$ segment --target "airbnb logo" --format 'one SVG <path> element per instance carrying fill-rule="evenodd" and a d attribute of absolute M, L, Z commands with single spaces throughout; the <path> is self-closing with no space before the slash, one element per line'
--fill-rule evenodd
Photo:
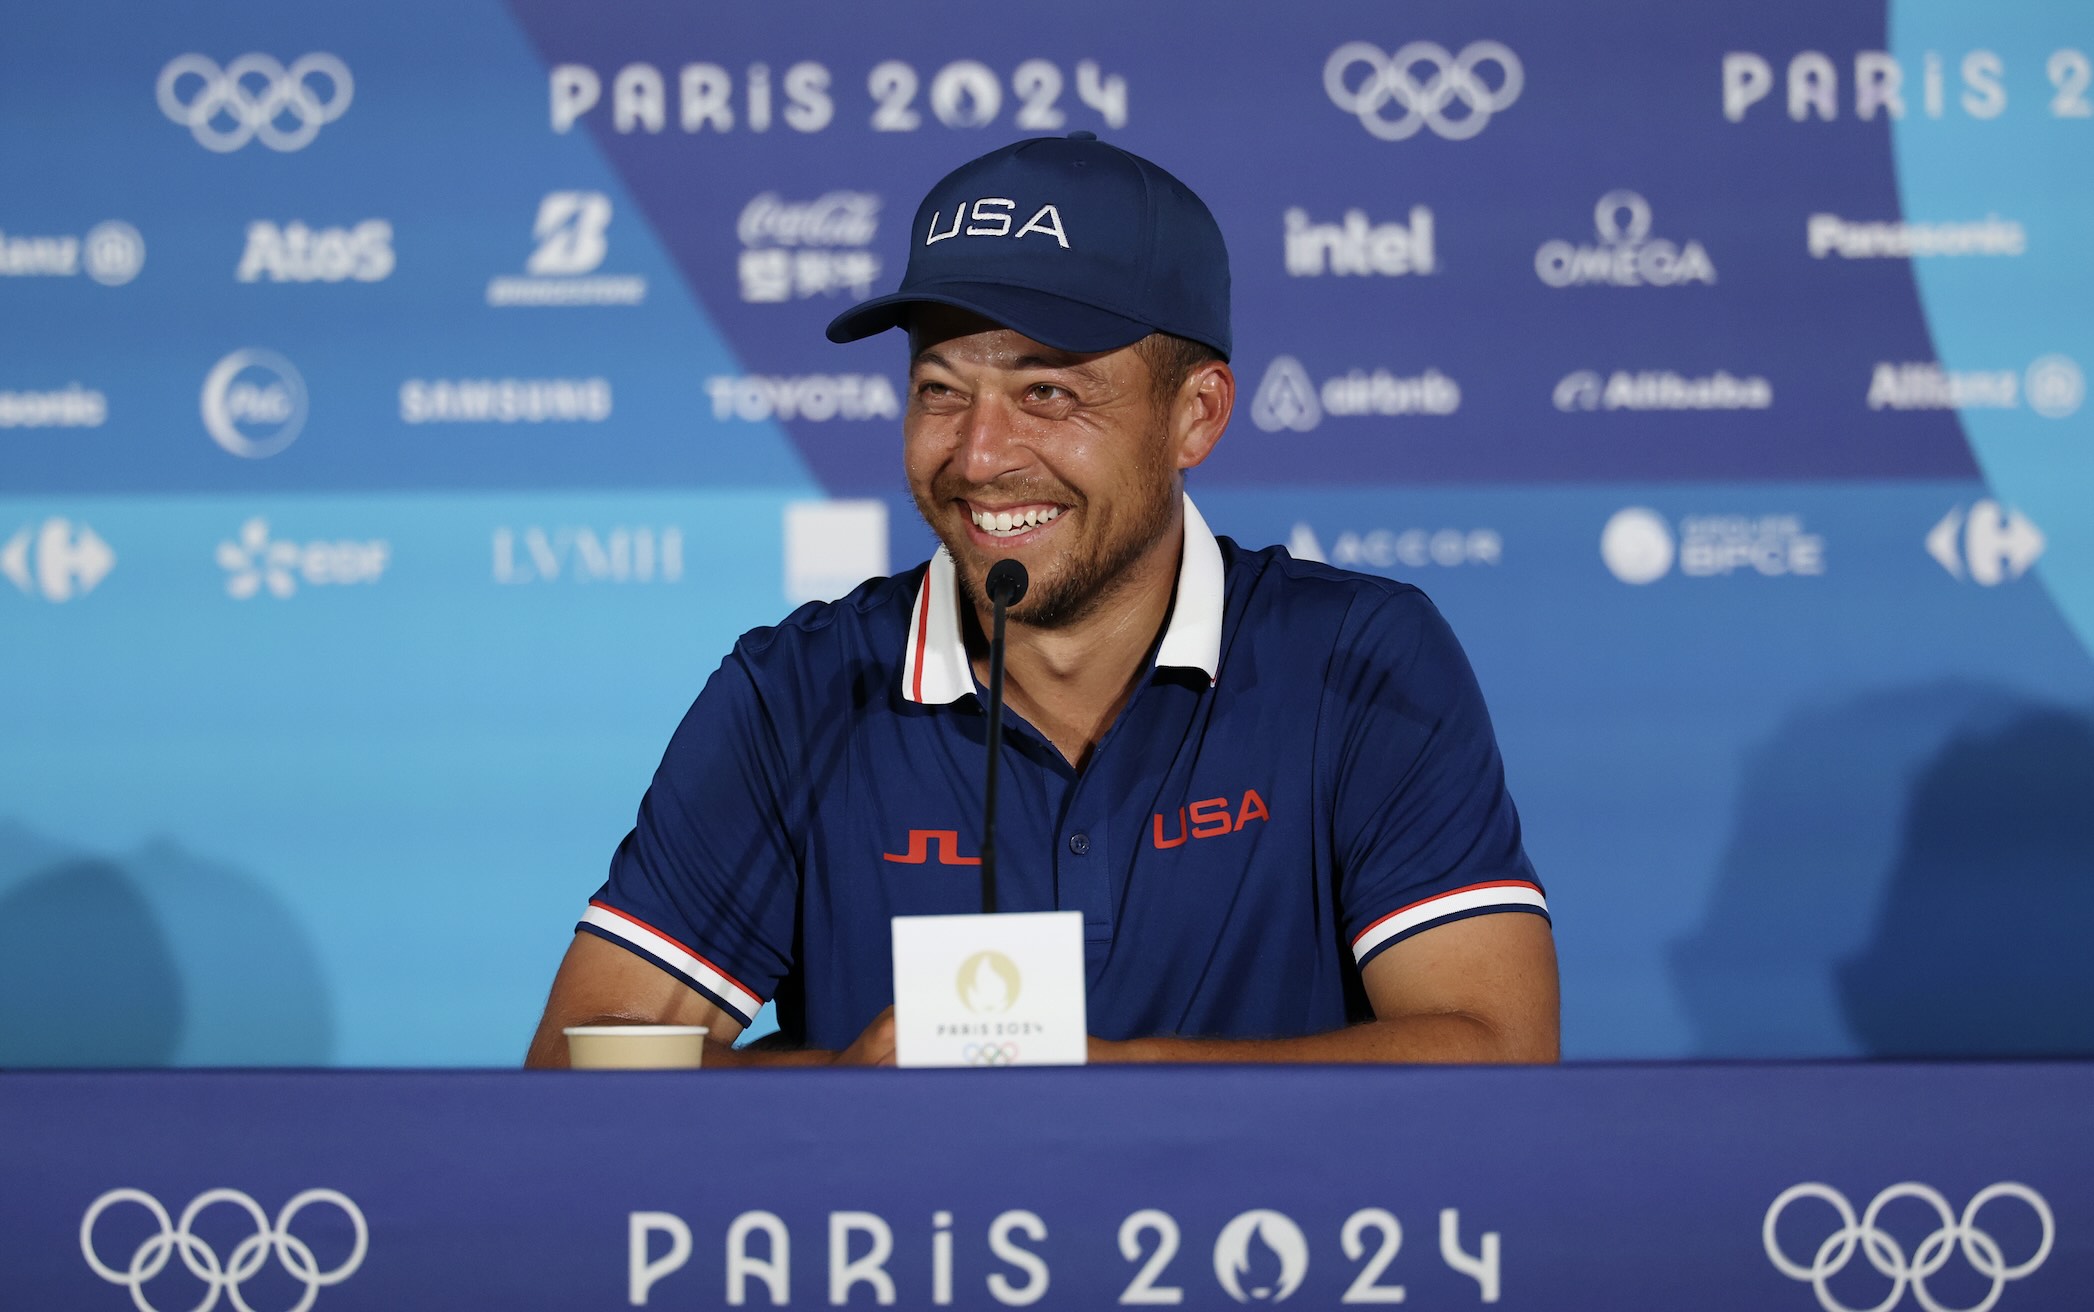
<path fill-rule="evenodd" d="M 922 865 L 930 862 L 930 850 L 934 845 L 937 850 L 937 864 L 953 866 L 977 866 L 981 864 L 980 856 L 967 857 L 958 855 L 958 833 L 953 830 L 929 830 L 911 829 L 906 854 L 883 853 L 884 860 L 891 862 Z"/>
<path fill-rule="evenodd" d="M 1269 810 L 1256 789 L 1246 790 L 1240 802 L 1233 810 L 1226 797 L 1205 799 L 1177 809 L 1176 836 L 1165 837 L 1165 815 L 1153 815 L 1152 845 L 1159 849 L 1174 848 L 1191 839 L 1213 838 L 1237 832 L 1252 820 L 1269 820 Z"/>

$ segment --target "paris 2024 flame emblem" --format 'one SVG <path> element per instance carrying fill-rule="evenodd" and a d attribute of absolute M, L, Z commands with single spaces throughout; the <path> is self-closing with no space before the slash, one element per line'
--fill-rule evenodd
<path fill-rule="evenodd" d="M 1000 952 L 985 950 L 971 955 L 962 962 L 956 978 L 957 993 L 963 1005 L 975 1015 L 992 1016 L 1006 1014 L 1018 999 L 1021 986 L 1020 972 L 1012 960 Z"/>

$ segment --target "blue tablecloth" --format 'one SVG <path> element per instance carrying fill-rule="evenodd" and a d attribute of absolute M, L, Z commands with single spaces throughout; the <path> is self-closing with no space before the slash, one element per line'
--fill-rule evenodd
<path fill-rule="evenodd" d="M 319 1309 L 928 1306 L 952 1307 L 1401 1303 L 1411 1308 L 1660 1309 L 2086 1308 L 2094 1294 L 2094 1063 L 1998 1065 L 1595 1066 L 1548 1069 L 1131 1068 L 973 1072 L 204 1072 L 0 1074 L 0 1306 L 29 1309 Z"/>

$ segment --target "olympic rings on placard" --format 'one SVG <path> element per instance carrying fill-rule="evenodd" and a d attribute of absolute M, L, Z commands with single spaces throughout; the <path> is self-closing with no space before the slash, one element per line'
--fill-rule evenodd
<path fill-rule="evenodd" d="M 1891 1185 L 1875 1196 L 1858 1220 L 1846 1196 L 1828 1185 L 1813 1182 L 1795 1185 L 1781 1193 L 1768 1208 L 1763 1224 L 1763 1245 L 1775 1268 L 1793 1280 L 1811 1282 L 1824 1312 L 1891 1312 L 1909 1287 L 1925 1312 L 1991 1312 L 2008 1281 L 2019 1280 L 2039 1268 L 2051 1252 L 2055 1236 L 2054 1216 L 2045 1199 L 2029 1186 L 2010 1182 L 1993 1184 L 1975 1194 L 1958 1218 L 1940 1192 L 1914 1181 Z M 2032 1256 L 2016 1265 L 2007 1265 L 2000 1243 L 1974 1223 L 1984 1205 L 2000 1198 L 2020 1199 L 2033 1211 L 2041 1226 L 2041 1238 Z M 1818 1198 L 1833 1207 L 1841 1225 L 1820 1243 L 1808 1265 L 1795 1261 L 1782 1248 L 1775 1232 L 1779 1219 L 1791 1203 L 1804 1198 Z M 1958 1249 L 1978 1274 L 1993 1283 L 1983 1300 L 1965 1310 L 1945 1306 L 1931 1295 L 1925 1280 L 1941 1271 Z M 1878 1273 L 1892 1280 L 1886 1298 L 1866 1309 L 1849 1309 L 1830 1292 L 1828 1281 L 1845 1269 L 1858 1248 Z M 1897 1241 L 1876 1224 L 1887 1203 L 1909 1197 L 1931 1206 L 1941 1225 L 1919 1243 L 1909 1259 Z"/>
<path fill-rule="evenodd" d="M 971 1066 L 1007 1066 L 1014 1063 L 1019 1053 L 1019 1046 L 1013 1042 L 1000 1043 L 967 1043 L 962 1050 L 962 1060 Z"/>
<path fill-rule="evenodd" d="M 330 53 L 310 53 L 296 60 L 288 69 L 269 55 L 252 53 L 239 57 L 223 69 L 201 53 L 177 56 L 162 69 L 156 88 L 159 106 L 169 119 L 190 129 L 199 144 L 221 153 L 236 151 L 257 137 L 271 149 L 286 152 L 299 150 L 312 141 L 321 126 L 342 116 L 353 98 L 353 79 L 345 63 Z M 307 82 L 316 75 L 329 85 L 329 99 L 321 101 Z M 186 79 L 200 80 L 193 93 L 186 101 L 179 95 Z M 294 122 L 288 130 L 280 125 L 287 113 Z"/>
<path fill-rule="evenodd" d="M 1334 105 L 1356 116 L 1369 133 L 1387 142 L 1407 139 L 1426 126 L 1443 139 L 1458 140 L 1473 137 L 1487 126 L 1494 114 L 1514 104 L 1523 89 L 1524 69 L 1512 50 L 1497 41 L 1474 41 L 1455 56 L 1434 42 L 1410 42 L 1390 56 L 1370 42 L 1354 41 L 1336 49 L 1325 64 L 1324 85 Z M 1494 89 L 1476 74 L 1479 64 L 1495 64 L 1501 76 Z M 1355 65 L 1367 65 L 1370 75 L 1353 86 L 1348 80 Z M 1381 110 L 1392 103 L 1403 112 L 1397 119 L 1384 118 Z M 1453 117 L 1442 112 L 1458 101 L 1467 112 Z M 1411 75 L 1422 64 L 1432 69 L 1422 81 Z"/>
<path fill-rule="evenodd" d="M 272 1252 L 287 1272 L 307 1288 L 288 1312 L 308 1312 L 322 1287 L 341 1283 L 359 1268 L 368 1250 L 369 1230 L 363 1213 L 346 1195 L 331 1189 L 309 1189 L 291 1198 L 272 1223 L 257 1202 L 245 1193 L 227 1188 L 211 1188 L 190 1202 L 175 1222 L 157 1199 L 139 1189 L 121 1188 L 102 1193 L 86 1210 L 79 1233 L 81 1249 L 91 1269 L 106 1282 L 128 1287 L 138 1312 L 159 1312 L 146 1298 L 143 1286 L 166 1268 L 171 1257 L 178 1254 L 189 1272 L 208 1287 L 204 1299 L 188 1312 L 210 1312 L 223 1293 L 238 1312 L 257 1312 L 244 1299 L 240 1285 L 257 1275 Z M 311 1246 L 290 1233 L 291 1223 L 305 1207 L 320 1203 L 332 1204 L 347 1216 L 356 1234 L 350 1255 L 332 1270 L 321 1272 Z M 125 1201 L 143 1206 L 158 1224 L 158 1232 L 145 1240 L 122 1268 L 109 1265 L 98 1253 L 93 1240 L 96 1223 L 107 1209 Z M 246 1212 L 256 1232 L 242 1239 L 223 1261 L 209 1244 L 192 1232 L 195 1220 L 204 1210 L 218 1204 L 230 1204 Z"/>

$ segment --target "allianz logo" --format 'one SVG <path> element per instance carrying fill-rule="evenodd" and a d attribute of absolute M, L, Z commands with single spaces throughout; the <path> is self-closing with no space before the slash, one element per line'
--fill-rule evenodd
<path fill-rule="evenodd" d="M 32 236 L 0 234 L 0 277 L 72 277 L 84 272 L 92 281 L 109 286 L 123 285 L 133 280 L 142 270 L 145 257 L 144 241 L 136 229 L 127 223 L 113 220 L 97 224 L 84 235 Z"/>
<path fill-rule="evenodd" d="M 678 583 L 684 577 L 684 533 L 676 526 L 616 526 L 605 529 L 575 525 L 533 526 L 495 528 L 492 538 L 492 572 L 495 583 L 509 585 L 567 582 L 578 583 Z"/>
<path fill-rule="evenodd" d="M 1721 370 L 1706 376 L 1686 376 L 1673 371 L 1615 371 L 1603 377 L 1598 371 L 1582 370 L 1566 375 L 1554 388 L 1553 403 L 1558 411 L 1692 411 L 1768 409 L 1774 397 L 1771 382 L 1761 375 L 1736 376 Z"/>
<path fill-rule="evenodd" d="M 614 215 L 610 198 L 600 191 L 553 191 L 542 198 L 532 230 L 536 246 L 525 262 L 526 276 L 497 276 L 486 288 L 486 302 L 493 307 L 550 306 L 632 306 L 644 302 L 647 280 L 635 275 L 596 275 L 609 252 L 607 231 Z"/>
<path fill-rule="evenodd" d="M 900 415 L 899 397 L 889 378 L 878 374 L 781 376 L 750 375 L 709 377 L 705 384 L 715 420 L 749 422 L 802 419 L 807 421 L 893 419 Z"/>
<path fill-rule="evenodd" d="M 2085 378 L 2078 365 L 2069 357 L 2054 354 L 2039 358 L 2018 374 L 2015 370 L 1948 370 L 1937 362 L 1879 362 L 1872 372 L 1866 401 L 1870 410 L 1960 410 L 2028 408 L 2044 418 L 2061 419 L 2076 413 L 2085 399 Z"/>
<path fill-rule="evenodd" d="M 215 560 L 226 573 L 226 593 L 241 602 L 265 592 L 278 599 L 290 599 L 302 586 L 320 587 L 377 583 L 390 563 L 391 545 L 383 539 L 361 540 L 337 539 L 300 542 L 272 537 L 267 519 L 258 516 L 246 520 L 235 537 L 219 542 Z"/>
<path fill-rule="evenodd" d="M 1348 209 L 1338 223 L 1321 224 L 1312 222 L 1307 211 L 1297 207 L 1284 212 L 1286 272 L 1293 277 L 1431 274 L 1437 271 L 1432 210 L 1422 205 L 1411 208 L 1407 223 L 1371 223 L 1364 209 Z"/>
<path fill-rule="evenodd" d="M 1947 512 L 1925 536 L 1927 553 L 1953 578 L 1992 587 L 2021 578 L 2042 555 L 2048 543 L 2043 532 L 2021 512 L 1989 498 L 1977 501 L 1967 509 L 1959 505 Z"/>
<path fill-rule="evenodd" d="M 1288 541 L 1287 551 L 1293 558 L 1357 569 L 1374 569 L 1479 566 L 1496 566 L 1503 561 L 1503 541 L 1499 532 L 1492 529 L 1377 529 L 1366 531 L 1344 530 L 1334 537 L 1327 552 L 1312 525 L 1302 521 L 1294 526 Z"/>
<path fill-rule="evenodd" d="M 108 402 L 105 393 L 73 383 L 63 389 L 43 391 L 0 391 L 0 428 L 99 427 L 105 423 L 108 415 Z"/>
<path fill-rule="evenodd" d="M 62 604 L 93 591 L 116 565 L 116 553 L 86 524 L 55 516 L 20 527 L 0 545 L 0 575 L 8 579 L 23 595 Z"/>
<path fill-rule="evenodd" d="M 1671 573 L 1676 564 L 1681 574 L 1695 578 L 1725 577 L 1745 573 L 1771 578 L 1820 576 L 1826 571 L 1825 538 L 1807 530 L 1801 515 L 1696 514 L 1683 517 L 1675 524 L 1653 509 L 1629 506 L 1613 515 L 1603 528 L 1599 547 L 1603 562 L 1619 581 L 1633 585 L 1651 584 Z"/>
<path fill-rule="evenodd" d="M 1856 51 L 1848 72 L 1824 51 L 1804 50 L 1788 59 L 1784 71 L 1785 110 L 1792 122 L 1835 121 L 1842 115 L 1843 86 L 1851 89 L 1851 110 L 1860 121 L 1872 121 L 1880 114 L 1895 122 L 1915 110 L 1928 119 L 1942 119 L 1952 105 L 1964 116 L 1985 121 L 2008 112 L 2007 65 L 1996 51 L 1975 47 L 1950 64 L 1940 52 L 1929 50 L 1917 61 L 1905 62 L 1885 50 Z M 2087 97 L 2094 80 L 2094 64 L 2080 48 L 2062 47 L 2052 50 L 2042 64 L 2052 95 L 2029 99 L 2046 105 L 2051 118 L 2082 119 L 2094 117 L 2094 102 Z M 1759 52 L 1731 51 L 1721 60 L 1721 96 L 1724 118 L 1733 123 L 1743 122 L 1752 110 L 1775 93 L 1776 79 L 1773 62 Z"/>
<path fill-rule="evenodd" d="M 1963 222 L 1855 221 L 1830 213 L 1814 213 L 1807 218 L 1806 231 L 1809 254 L 1820 260 L 1835 255 L 1845 259 L 1958 257 L 1971 256 L 2021 256 L 2027 251 L 2027 236 L 2022 223 L 1990 215 L 1981 220 Z"/>
<path fill-rule="evenodd" d="M 1689 283 L 1714 284 L 1717 279 L 1716 269 L 1699 241 L 1676 242 L 1650 237 L 1654 213 L 1645 198 L 1635 191 L 1617 190 L 1604 194 L 1594 208 L 1596 245 L 1578 245 L 1562 239 L 1545 242 L 1536 250 L 1535 271 L 1542 282 L 1554 288 L 1588 285 L 1671 287 Z"/>
<path fill-rule="evenodd" d="M 1357 369 L 1316 384 L 1296 357 L 1277 356 L 1267 368 L 1251 404 L 1252 421 L 1265 432 L 1295 431 L 1308 432 L 1318 428 L 1327 414 L 1334 417 L 1383 416 L 1442 416 L 1454 414 L 1461 404 L 1461 389 L 1454 380 L 1433 367 L 1413 376 L 1398 376 L 1384 369 L 1369 371 Z"/>
<path fill-rule="evenodd" d="M 338 283 L 348 280 L 371 282 L 385 280 L 396 267 L 391 223 L 376 218 L 348 227 L 313 228 L 296 220 L 281 226 L 271 221 L 255 221 L 248 226 L 246 244 L 234 277 L 240 282 Z"/>
<path fill-rule="evenodd" d="M 406 380 L 398 392 L 400 420 L 408 424 L 451 423 L 602 423 L 613 414 L 613 392 L 610 382 L 602 377 L 541 379 L 505 378 Z"/>

